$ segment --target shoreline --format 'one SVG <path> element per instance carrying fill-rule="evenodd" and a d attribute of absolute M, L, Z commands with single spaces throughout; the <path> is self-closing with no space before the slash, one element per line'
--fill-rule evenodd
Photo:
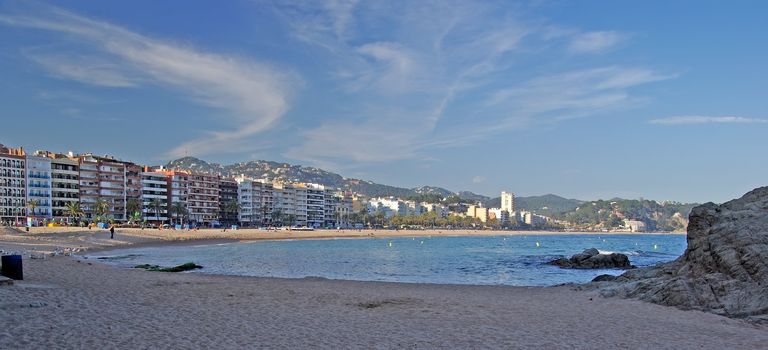
<path fill-rule="evenodd" d="M 92 253 L 118 249 L 148 247 L 161 247 L 185 244 L 211 244 L 262 241 L 384 238 L 429 237 L 478 237 L 501 236 L 600 235 L 606 236 L 615 235 L 676 235 L 685 233 L 660 233 L 592 232 L 528 231 L 457 230 L 325 230 L 303 231 L 250 229 L 228 230 L 224 232 L 220 229 L 182 230 L 165 230 L 130 228 L 117 228 L 114 239 L 109 239 L 109 231 L 102 229 L 91 229 L 76 227 L 34 227 L 28 232 L 14 228 L 2 227 L 0 231 L 0 251 L 20 252 L 28 254 L 67 254 L 88 252 Z"/>
<path fill-rule="evenodd" d="M 191 273 L 166 273 L 119 267 L 84 259 L 79 256 L 51 256 L 44 259 L 24 259 L 25 279 L 10 286 L 0 286 L 0 310 L 7 322 L 2 343 L 8 347 L 83 348 L 103 347 L 124 348 L 178 347 L 183 348 L 250 348 L 256 345 L 271 348 L 582 348 L 595 348 L 595 339 L 600 339 L 600 346 L 622 348 L 729 349 L 754 349 L 768 342 L 768 327 L 698 311 L 686 311 L 630 299 L 600 297 L 599 291 L 580 285 L 558 285 L 546 287 L 344 280 L 319 277 L 290 278 Z M 248 242 L 275 238 L 259 237 L 250 239 L 212 238 L 205 232 L 183 237 L 150 235 L 132 232 L 117 233 L 111 241 L 108 232 L 99 230 L 57 232 L 43 231 L 24 234 L 0 230 L 0 249 L 16 248 L 47 250 L 55 245 L 82 248 L 85 254 L 116 249 L 150 246 L 187 245 Z M 410 235 L 376 235 L 344 238 L 390 238 Z M 330 239 L 317 237 L 285 237 L 281 239 Z"/>
<path fill-rule="evenodd" d="M 43 260 L 25 260 L 25 280 L 0 288 L 0 307 L 7 322 L 3 344 L 9 347 L 80 348 L 106 347 L 115 348 L 251 348 L 256 345 L 269 348 L 582 348 L 605 347 L 625 348 L 728 349 L 754 349 L 768 342 L 768 328 L 698 311 L 686 311 L 628 299 L 600 297 L 598 292 L 575 286 L 529 287 L 489 285 L 463 285 L 339 280 L 309 277 L 300 279 L 156 272 L 122 268 L 59 256 Z"/>

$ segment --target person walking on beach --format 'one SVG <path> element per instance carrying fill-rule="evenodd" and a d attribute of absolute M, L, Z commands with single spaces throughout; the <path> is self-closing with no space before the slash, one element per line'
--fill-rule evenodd
<path fill-rule="evenodd" d="M 111 225 L 109 230 L 110 232 L 110 239 L 114 239 L 114 231 L 115 233 L 114 225 Z"/>

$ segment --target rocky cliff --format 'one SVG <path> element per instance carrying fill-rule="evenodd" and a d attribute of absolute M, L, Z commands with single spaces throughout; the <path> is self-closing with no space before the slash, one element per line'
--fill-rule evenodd
<path fill-rule="evenodd" d="M 672 262 L 654 267 L 629 271 L 610 282 L 597 282 L 603 296 L 624 296 L 681 308 L 701 310 L 762 323 L 768 323 L 768 186 L 754 190 L 735 200 L 719 205 L 708 203 L 695 207 L 690 214 L 687 239 L 688 247 L 682 256 Z"/>

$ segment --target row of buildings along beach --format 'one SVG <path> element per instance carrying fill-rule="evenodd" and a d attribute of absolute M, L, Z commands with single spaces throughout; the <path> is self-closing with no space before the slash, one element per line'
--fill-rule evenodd
<path fill-rule="evenodd" d="M 440 217 L 455 215 L 473 218 L 480 224 L 495 223 L 524 223 L 535 226 L 546 223 L 547 218 L 529 212 L 515 211 L 513 193 L 501 192 L 501 208 L 485 208 L 475 204 L 453 207 L 444 204 L 420 202 L 392 197 L 369 198 L 351 192 L 312 183 L 271 181 L 243 176 L 231 177 L 208 173 L 144 166 L 110 156 L 98 156 L 92 153 L 78 154 L 43 151 L 27 152 L 22 148 L 10 148 L 0 144 L 0 221 L 5 224 L 26 225 L 69 224 L 73 222 L 95 222 L 104 221 L 124 223 L 185 224 L 201 227 L 215 227 L 235 225 L 250 227 L 268 226 L 349 227 L 360 221 L 360 215 L 364 214 L 386 218 L 432 213 Z"/>

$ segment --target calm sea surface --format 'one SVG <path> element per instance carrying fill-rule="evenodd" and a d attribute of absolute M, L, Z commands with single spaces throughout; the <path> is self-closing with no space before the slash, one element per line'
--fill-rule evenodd
<path fill-rule="evenodd" d="M 587 282 L 599 274 L 621 274 L 622 270 L 567 270 L 543 264 L 558 257 L 573 255 L 593 246 L 603 252 L 618 252 L 627 254 L 634 265 L 647 266 L 673 260 L 684 252 L 686 245 L 685 235 L 634 234 L 620 235 L 583 235 L 579 234 L 545 235 L 529 235 L 474 237 L 421 237 L 260 241 L 209 245 L 140 248 L 116 250 L 89 255 L 89 258 L 108 258 L 100 261 L 122 267 L 132 267 L 139 264 L 173 266 L 188 262 L 194 262 L 205 267 L 195 273 L 294 278 L 317 276 L 332 279 L 403 282 L 492 285 L 543 286 L 574 282 L 578 283 Z"/>

